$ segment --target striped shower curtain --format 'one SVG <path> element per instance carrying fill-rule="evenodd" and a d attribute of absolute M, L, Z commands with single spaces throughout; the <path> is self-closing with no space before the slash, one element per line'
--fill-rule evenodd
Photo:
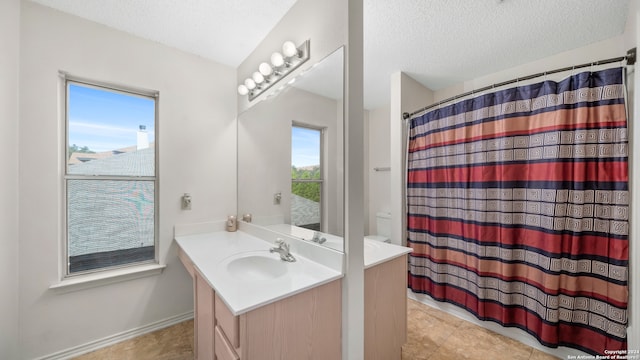
<path fill-rule="evenodd" d="M 487 94 L 432 111 L 411 120 L 408 159 L 408 243 L 415 251 L 410 255 L 409 286 L 414 292 L 427 294 L 434 299 L 458 305 L 481 319 L 524 330 L 549 347 L 567 346 L 593 354 L 605 354 L 605 350 L 626 350 L 629 206 L 627 126 L 625 104 L 624 67 L 600 71 L 575 74 L 559 82 L 546 81 Z"/>

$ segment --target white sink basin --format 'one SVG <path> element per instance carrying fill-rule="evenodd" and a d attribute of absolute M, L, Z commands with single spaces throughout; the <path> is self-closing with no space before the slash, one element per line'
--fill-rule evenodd
<path fill-rule="evenodd" d="M 264 281 L 276 279 L 286 275 L 288 271 L 287 262 L 281 260 L 278 254 L 267 251 L 252 251 L 250 252 L 245 252 L 234 255 L 222 261 L 221 266 L 225 268 L 230 275 L 239 279 L 247 281 Z"/>

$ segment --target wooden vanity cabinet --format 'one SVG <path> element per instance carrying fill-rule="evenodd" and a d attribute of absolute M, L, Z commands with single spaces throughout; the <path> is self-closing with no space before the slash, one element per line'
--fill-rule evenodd
<path fill-rule="evenodd" d="M 180 249 L 178 255 L 179 258 L 192 278 L 193 282 L 194 296 L 194 351 L 195 359 L 214 359 L 214 346 L 215 306 L 215 294 L 202 275 L 195 267 L 186 254 Z"/>
<path fill-rule="evenodd" d="M 194 347 L 196 359 L 214 359 L 214 344 L 213 340 L 215 323 L 214 319 L 215 309 L 214 300 L 215 294 L 201 274 L 196 269 L 195 274 L 195 293 L 194 295 L 195 307 L 194 326 Z"/>
<path fill-rule="evenodd" d="M 402 345 L 407 341 L 407 256 L 405 255 L 365 269 L 364 279 L 365 303 L 365 317 L 364 323 L 365 360 L 400 360 L 402 355 Z"/>
<path fill-rule="evenodd" d="M 215 353 L 218 360 L 238 360 L 241 353 L 239 330 L 239 316 L 234 316 L 218 296 L 216 294 L 215 299 L 215 305 L 216 311 L 215 318 L 216 320 L 214 344 L 215 342 Z"/>
<path fill-rule="evenodd" d="M 195 360 L 288 360 L 311 359 L 324 360 L 341 358 L 341 302 L 341 280 L 336 280 L 288 297 L 236 316 L 229 310 L 220 297 L 216 294 L 181 249 L 178 256 L 194 279 L 195 323 Z M 247 287 L 247 292 L 253 291 Z"/>

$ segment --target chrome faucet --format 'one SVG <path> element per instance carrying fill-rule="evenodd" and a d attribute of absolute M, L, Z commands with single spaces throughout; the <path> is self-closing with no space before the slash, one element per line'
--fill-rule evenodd
<path fill-rule="evenodd" d="M 321 239 L 320 234 L 318 231 L 315 231 L 311 240 L 320 244 L 326 242 L 326 238 L 322 237 Z"/>
<path fill-rule="evenodd" d="M 290 245 L 286 243 L 282 239 L 278 238 L 276 241 L 276 245 L 278 245 L 278 247 L 271 248 L 270 251 L 271 253 L 276 252 L 278 252 L 281 260 L 291 262 L 295 262 L 296 260 L 294 256 L 290 253 Z"/>

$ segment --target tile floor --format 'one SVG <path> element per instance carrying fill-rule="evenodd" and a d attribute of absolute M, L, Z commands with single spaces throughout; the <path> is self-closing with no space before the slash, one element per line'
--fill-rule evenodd
<path fill-rule="evenodd" d="M 416 301 L 408 299 L 408 334 L 407 342 L 403 347 L 402 360 L 460 360 L 464 359 L 521 360 L 556 360 L 557 358 L 528 346 L 517 341 L 478 326 L 449 314 Z"/>
<path fill-rule="evenodd" d="M 77 357 L 73 359 L 90 360 L 194 360 L 193 347 L 194 325 L 192 320 L 177 324 L 173 326 L 150 333 Z"/>
<path fill-rule="evenodd" d="M 418 302 L 408 299 L 408 338 L 402 352 L 402 360 L 460 360 L 464 359 L 521 360 L 553 360 L 558 359 L 504 336 L 500 335 Z M 193 360 L 193 320 L 151 333 L 75 358 L 77 360 Z"/>

